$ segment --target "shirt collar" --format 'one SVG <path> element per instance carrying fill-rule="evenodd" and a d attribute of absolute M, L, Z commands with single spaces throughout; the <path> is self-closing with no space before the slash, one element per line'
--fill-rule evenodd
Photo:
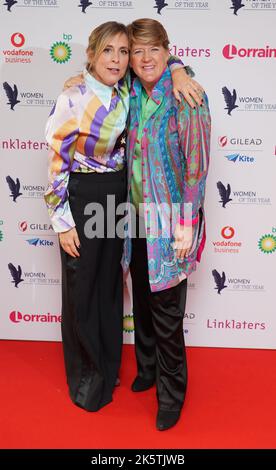
<path fill-rule="evenodd" d="M 86 84 L 95 94 L 100 100 L 107 110 L 109 111 L 112 98 L 113 89 L 115 88 L 118 94 L 118 83 L 111 87 L 100 82 L 94 77 L 85 69 L 84 69 L 83 73 L 85 80 Z"/>

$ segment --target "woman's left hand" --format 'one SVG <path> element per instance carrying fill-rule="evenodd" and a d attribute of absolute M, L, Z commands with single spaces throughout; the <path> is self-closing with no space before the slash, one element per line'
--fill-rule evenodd
<path fill-rule="evenodd" d="M 183 261 L 185 257 L 189 256 L 189 253 L 192 246 L 193 236 L 193 227 L 191 226 L 185 226 L 178 224 L 176 224 L 176 226 L 174 236 L 175 239 L 174 244 L 174 249 L 176 250 L 176 254 L 177 258 L 181 261 Z"/>
<path fill-rule="evenodd" d="M 181 101 L 180 93 L 182 94 L 190 106 L 194 109 L 196 105 L 201 105 L 203 100 L 202 99 L 203 93 L 204 95 L 204 90 L 201 85 L 189 76 L 186 72 L 184 68 L 178 68 L 172 72 L 173 88 L 173 92 L 175 97 L 177 101 Z"/>

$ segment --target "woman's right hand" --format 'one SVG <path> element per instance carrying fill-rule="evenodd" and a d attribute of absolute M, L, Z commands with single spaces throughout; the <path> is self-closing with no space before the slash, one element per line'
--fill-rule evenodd
<path fill-rule="evenodd" d="M 79 75 L 72 77 L 71 77 L 65 82 L 63 87 L 63 91 L 73 86 L 75 86 L 80 85 L 84 83 L 84 78 L 83 74 L 79 74 Z"/>
<path fill-rule="evenodd" d="M 75 227 L 66 232 L 59 233 L 59 240 L 60 244 L 64 251 L 74 258 L 80 256 L 78 250 L 80 247 L 80 243 L 76 228 Z"/>

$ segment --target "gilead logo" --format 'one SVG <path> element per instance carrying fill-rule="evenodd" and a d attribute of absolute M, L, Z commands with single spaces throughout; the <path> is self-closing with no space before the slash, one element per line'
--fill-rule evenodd
<path fill-rule="evenodd" d="M 228 141 L 227 136 L 221 136 L 218 141 L 220 146 L 223 147 L 226 145 Z"/>
<path fill-rule="evenodd" d="M 23 34 L 18 32 L 15 32 L 11 37 L 11 42 L 14 47 L 18 47 L 18 48 L 23 46 L 25 42 L 25 38 Z"/>
<path fill-rule="evenodd" d="M 21 231 L 23 232 L 27 230 L 27 222 L 25 221 L 21 222 L 18 224 L 18 226 L 20 230 Z"/>
<path fill-rule="evenodd" d="M 54 315 L 49 313 L 43 314 L 24 314 L 19 311 L 12 311 L 9 316 L 10 320 L 14 323 L 26 322 L 31 323 L 61 323 L 61 315 Z"/>
<path fill-rule="evenodd" d="M 223 56 L 227 59 L 231 60 L 235 58 L 235 57 L 244 58 L 275 58 L 276 56 L 276 49 L 274 48 L 270 48 L 268 45 L 263 48 L 239 48 L 234 45 L 230 44 L 226 44 L 228 45 L 225 45 L 222 51 Z"/>

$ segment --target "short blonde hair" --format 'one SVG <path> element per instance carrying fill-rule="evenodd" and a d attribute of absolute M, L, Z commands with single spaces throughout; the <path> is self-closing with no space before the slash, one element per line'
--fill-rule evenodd
<path fill-rule="evenodd" d="M 163 46 L 167 51 L 169 48 L 169 39 L 166 31 L 162 24 L 156 20 L 148 18 L 144 18 L 133 21 L 127 28 L 129 36 L 130 48 L 132 47 L 134 43 L 152 44 L 155 46 Z"/>
<path fill-rule="evenodd" d="M 93 65 L 90 60 L 90 56 L 94 63 L 103 51 L 108 43 L 110 38 L 119 34 L 125 34 L 128 38 L 128 32 L 127 28 L 124 24 L 113 21 L 109 21 L 100 25 L 93 30 L 90 35 L 88 41 L 88 46 L 86 50 L 88 57 L 87 70 L 91 71 Z"/>

